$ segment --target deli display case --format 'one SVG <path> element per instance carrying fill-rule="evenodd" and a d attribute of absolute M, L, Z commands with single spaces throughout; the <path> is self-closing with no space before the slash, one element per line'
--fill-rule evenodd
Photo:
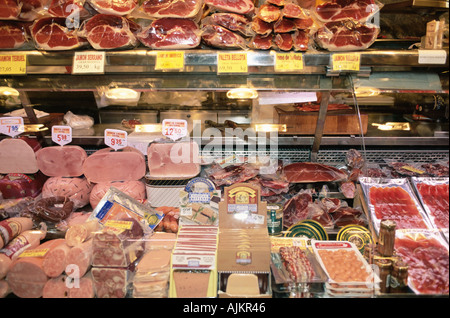
<path fill-rule="evenodd" d="M 179 298 L 190 297 L 227 298 L 293 298 L 448 297 L 448 198 L 449 158 L 448 1 L 352 1 L 240 0 L 240 12 L 233 12 L 246 21 L 232 47 L 217 44 L 219 14 L 229 14 L 219 2 L 194 0 L 193 17 L 158 17 L 153 1 L 122 1 L 136 6 L 129 13 L 113 14 L 95 1 L 78 1 L 87 12 L 77 30 L 81 47 L 55 49 L 39 35 L 46 27 L 69 23 L 53 16 L 54 3 L 20 13 L 15 19 L 0 17 L 0 171 L 1 181 L 0 212 L 0 283 L 5 286 L 2 297 L 88 297 Z M 202 41 L 183 47 L 149 43 L 151 37 L 165 29 L 163 19 L 189 20 L 180 32 Z M 117 48 L 107 48 L 107 32 L 101 38 L 89 38 L 89 22 L 101 20 L 127 31 L 128 42 Z M 5 31 L 19 20 L 25 20 L 26 14 L 36 15 L 36 22 L 31 23 L 26 43 L 15 49 L 7 47 Z M 269 24 L 274 35 L 269 48 L 257 48 L 253 21 L 268 19 L 274 14 L 280 14 Z M 365 44 L 356 40 L 343 43 L 333 38 L 334 27 L 326 24 L 339 22 L 356 39 L 376 24 L 376 36 Z M 53 254 L 60 253 L 81 270 L 82 288 L 70 289 L 71 268 L 64 268 Z M 364 14 L 349 25 L 334 17 L 337 6 L 346 15 L 351 5 L 364 6 Z M 34 229 L 32 246 L 18 251 L 13 238 Z M 23 282 L 23 271 L 15 263 L 39 262 L 33 280 Z M 25 140 L 34 151 L 16 150 L 26 145 L 11 145 L 10 140 Z M 283 22 L 298 22 L 294 29 L 282 32 Z M 308 34 L 303 46 L 294 41 L 302 33 Z M 284 33 L 297 44 L 285 48 Z M 17 231 L 9 224 L 17 218 L 23 230 Z M 425 259 L 438 265 L 424 268 L 418 264 Z M 192 20 L 200 33 L 188 33 Z"/>

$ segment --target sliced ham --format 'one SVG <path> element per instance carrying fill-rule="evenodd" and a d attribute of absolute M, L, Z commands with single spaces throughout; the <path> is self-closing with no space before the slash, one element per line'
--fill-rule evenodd
<path fill-rule="evenodd" d="M 87 156 L 86 151 L 79 146 L 67 145 L 69 146 L 52 146 L 43 148 L 36 152 L 36 159 L 39 170 L 46 175 L 52 177 L 77 177 L 83 175 L 82 166 Z"/>
<path fill-rule="evenodd" d="M 120 150 L 116 151 L 109 148 L 102 149 L 95 152 L 86 159 L 83 165 L 83 172 L 88 181 L 95 183 L 117 181 L 123 181 L 138 180 L 145 176 L 146 169 L 145 156 L 138 150 L 131 147 L 126 147 Z"/>
<path fill-rule="evenodd" d="M 291 183 L 301 183 L 324 182 L 339 181 L 347 179 L 347 173 L 334 167 L 318 163 L 304 162 L 288 164 L 284 168 L 284 173 L 287 179 Z"/>
<path fill-rule="evenodd" d="M 75 224 L 69 227 L 65 234 L 66 244 L 72 247 L 77 246 L 82 243 L 87 241 L 92 237 L 94 232 L 100 229 L 100 223 L 96 220 L 92 220 L 79 224 Z"/>
<path fill-rule="evenodd" d="M 35 141 L 28 138 L 7 138 L 0 141 L 0 174 L 16 173 L 33 174 L 39 170 L 37 163 L 35 151 L 39 150 L 40 146 L 36 141 L 37 144 L 33 143 Z"/>
<path fill-rule="evenodd" d="M 200 170 L 199 157 L 199 147 L 197 143 L 193 142 L 180 142 L 178 143 L 152 143 L 148 148 L 147 152 L 149 172 L 150 178 L 157 179 L 187 179 L 192 178 L 199 174 Z"/>

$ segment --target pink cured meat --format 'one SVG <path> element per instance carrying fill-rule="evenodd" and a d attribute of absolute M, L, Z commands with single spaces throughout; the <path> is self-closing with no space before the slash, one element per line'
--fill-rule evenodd
<path fill-rule="evenodd" d="M 282 10 L 282 16 L 286 17 L 287 18 L 307 18 L 307 16 L 303 10 L 302 7 L 294 3 L 290 2 L 285 4 Z"/>
<path fill-rule="evenodd" d="M 82 148 L 78 146 L 67 145 L 65 146 L 53 146 L 42 148 L 36 153 L 36 157 L 39 170 L 46 175 L 52 177 L 77 177 L 83 175 L 82 166 L 87 156 L 86 151 Z"/>
<path fill-rule="evenodd" d="M 97 268 L 93 267 L 91 271 L 95 289 L 95 293 L 98 298 L 125 298 L 127 293 L 128 277 L 128 270 L 121 268 Z"/>
<path fill-rule="evenodd" d="M 137 180 L 132 180 L 130 181 L 103 182 L 95 185 L 92 190 L 90 196 L 90 203 L 92 208 L 95 209 L 95 208 L 111 186 L 116 188 L 121 191 L 133 198 L 137 200 L 142 200 L 146 199 L 146 188 L 144 182 Z"/>
<path fill-rule="evenodd" d="M 292 49 L 293 45 L 293 41 L 292 34 L 290 33 L 280 33 L 275 35 L 274 42 L 279 49 L 283 51 L 288 51 Z"/>
<path fill-rule="evenodd" d="M 274 32 L 277 33 L 286 33 L 297 30 L 296 29 L 296 26 L 294 21 L 292 19 L 288 19 L 282 18 L 280 19 L 274 23 Z"/>
<path fill-rule="evenodd" d="M 74 17 L 72 18 L 79 17 L 81 20 L 90 16 L 90 14 L 88 10 L 84 8 L 85 0 L 51 0 L 47 10 L 50 15 L 56 17 Z"/>
<path fill-rule="evenodd" d="M 93 251 L 93 239 L 89 239 L 89 240 L 77 245 L 77 246 L 72 247 L 67 255 L 66 260 L 66 274 L 72 277 L 83 277 L 88 271 L 91 267 L 92 263 Z"/>
<path fill-rule="evenodd" d="M 341 21 L 337 22 L 332 22 L 324 24 L 317 32 L 314 37 L 319 46 L 330 51 L 343 51 L 362 50 L 366 49 L 374 43 L 379 33 L 379 28 L 373 25 L 365 25 L 357 23 L 356 24 L 350 21 Z"/>
<path fill-rule="evenodd" d="M 241 14 L 248 14 L 253 12 L 255 8 L 252 0 L 204 0 L 204 3 L 210 7 L 222 12 L 229 12 Z"/>
<path fill-rule="evenodd" d="M 82 277 L 79 281 L 79 286 L 77 287 L 73 287 L 69 289 L 69 298 L 94 298 L 95 296 L 95 289 L 93 281 L 90 273 L 87 273 L 86 275 Z"/>
<path fill-rule="evenodd" d="M 202 40 L 208 45 L 212 47 L 219 48 L 225 48 L 223 49 L 231 48 L 238 48 L 242 49 L 246 47 L 246 43 L 243 37 L 238 34 L 231 31 L 227 29 L 217 25 L 206 25 L 202 27 Z"/>
<path fill-rule="evenodd" d="M 307 51 L 309 43 L 309 37 L 307 32 L 303 30 L 296 30 L 292 36 L 293 38 L 293 42 L 294 50 L 299 51 Z"/>
<path fill-rule="evenodd" d="M 97 11 L 102 14 L 111 14 L 123 16 L 130 14 L 138 5 L 138 0 L 87 0 L 92 7 Z"/>
<path fill-rule="evenodd" d="M 373 0 L 332 0 L 332 1 L 323 3 L 323 4 L 316 6 L 315 11 L 320 20 L 323 22 L 340 21 L 350 19 L 355 21 L 364 22 L 371 16 L 377 12 L 378 12 L 380 8 L 377 3 Z"/>
<path fill-rule="evenodd" d="M 258 34 L 254 36 L 251 41 L 251 47 L 254 49 L 267 50 L 272 49 L 273 45 L 273 35 L 271 34 L 265 36 Z"/>
<path fill-rule="evenodd" d="M 83 165 L 83 172 L 88 181 L 95 183 L 117 181 L 124 181 L 139 180 L 144 177 L 146 170 L 146 164 L 144 155 L 138 150 L 132 147 L 126 147 L 117 151 L 107 148 L 96 151 L 86 159 Z"/>
<path fill-rule="evenodd" d="M 0 174 L 14 173 L 33 174 L 39 171 L 35 153 L 40 147 L 38 142 L 25 137 L 23 138 L 7 138 L 0 141 Z"/>
<path fill-rule="evenodd" d="M 69 289 L 66 283 L 66 278 L 68 278 L 64 275 L 60 275 L 59 277 L 49 279 L 45 284 L 43 288 L 42 294 L 42 298 L 68 298 L 69 293 Z"/>
<path fill-rule="evenodd" d="M 199 145 L 194 142 L 180 142 L 178 143 L 153 143 L 148 147 L 147 152 L 149 174 L 151 178 L 156 179 L 186 179 L 194 177 L 199 174 L 200 170 Z"/>
<path fill-rule="evenodd" d="M 189 19 L 175 18 L 162 18 L 152 22 L 149 26 L 136 35 L 140 42 L 146 46 L 153 49 L 190 49 L 198 47 L 201 42 L 200 28 L 198 27 L 197 23 Z"/>
<path fill-rule="evenodd" d="M 248 35 L 248 27 L 251 21 L 249 18 L 244 15 L 232 13 L 214 13 L 210 16 L 211 18 L 211 22 L 218 25 L 222 26 L 232 31 L 236 31 L 244 35 Z"/>
<path fill-rule="evenodd" d="M 262 20 L 266 22 L 270 23 L 278 21 L 281 17 L 281 10 L 279 7 L 269 4 L 262 4 L 264 5 L 260 6 L 257 12 L 257 16 Z"/>
<path fill-rule="evenodd" d="M 324 182 L 328 182 L 345 180 L 347 178 L 347 174 L 343 171 L 338 169 L 331 166 L 326 165 L 317 163 L 305 162 L 300 162 L 287 165 L 283 168 L 286 177 L 289 182 L 294 183 L 301 183 Z"/>
<path fill-rule="evenodd" d="M 417 188 L 424 204 L 427 207 L 432 219 L 438 228 L 449 228 L 449 184 L 441 184 L 433 185 L 422 183 L 417 184 Z"/>
<path fill-rule="evenodd" d="M 260 35 L 266 36 L 272 33 L 273 29 L 273 23 L 270 23 L 266 22 L 259 18 L 255 16 L 252 20 L 251 27 L 252 30 L 256 33 Z"/>
<path fill-rule="evenodd" d="M 65 239 L 54 239 L 60 242 L 57 246 L 45 254 L 44 259 L 42 266 L 45 273 L 48 277 L 54 278 L 59 276 L 64 273 L 66 265 L 66 259 L 69 252 L 71 248 L 66 244 Z"/>
<path fill-rule="evenodd" d="M 152 18 L 158 19 L 159 18 L 188 18 L 190 19 L 196 17 L 199 13 L 203 5 L 203 1 L 199 0 L 146 0 L 140 5 L 139 11 Z"/>
<path fill-rule="evenodd" d="M 136 23 L 124 17 L 108 14 L 97 14 L 86 21 L 84 25 L 82 25 L 80 33 L 90 44 L 94 49 L 101 50 L 131 48 L 136 46 L 139 42 L 136 37 L 136 34 L 140 31 L 141 27 Z"/>
<path fill-rule="evenodd" d="M 15 199 L 19 198 L 30 197 L 34 198 L 41 194 L 43 186 L 48 178 L 39 171 L 35 174 L 29 174 L 11 173 L 1 176 L 0 177 L 0 192 L 2 195 L 3 199 Z"/>
<path fill-rule="evenodd" d="M 23 23 L 12 21 L 0 21 L 0 49 L 19 49 L 23 47 L 27 42 L 28 44 L 28 39 L 26 31 Z"/>
<path fill-rule="evenodd" d="M 37 49 L 44 50 L 70 50 L 80 48 L 88 43 L 84 40 L 77 35 L 78 30 L 67 25 L 66 26 L 67 18 L 49 17 L 45 17 L 35 21 L 31 27 L 31 34 Z"/>
<path fill-rule="evenodd" d="M 42 190 L 42 198 L 58 197 L 59 196 L 66 197 L 74 203 L 74 209 L 81 208 L 89 204 L 90 193 L 93 187 L 93 185 L 89 183 L 85 177 L 73 177 L 69 178 L 63 177 L 51 177 L 46 181 Z"/>
<path fill-rule="evenodd" d="M 17 0 L 0 0 L 0 19 L 5 20 L 17 20 L 19 17 L 21 10 L 21 4 L 19 4 Z"/>

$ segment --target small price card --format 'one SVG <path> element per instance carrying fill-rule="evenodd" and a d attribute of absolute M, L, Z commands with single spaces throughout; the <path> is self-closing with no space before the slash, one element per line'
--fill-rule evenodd
<path fill-rule="evenodd" d="M 75 52 L 73 61 L 73 65 L 72 74 L 100 74 L 104 73 L 105 59 L 105 52 L 89 51 L 85 51 L 81 52 Z"/>
<path fill-rule="evenodd" d="M 105 129 L 104 134 L 104 143 L 108 146 L 116 150 L 123 148 L 127 146 L 127 132 L 122 130 L 110 129 Z"/>
<path fill-rule="evenodd" d="M 303 55 L 302 53 L 276 53 L 275 58 L 275 71 L 279 72 L 290 71 L 299 71 L 303 70 L 304 66 Z"/>
<path fill-rule="evenodd" d="M 174 141 L 184 137 L 187 135 L 188 129 L 187 121 L 186 120 L 174 119 L 165 119 L 162 123 L 162 133 L 164 136 L 169 138 Z"/>
<path fill-rule="evenodd" d="M 13 53 L 14 54 L 0 54 L 0 75 L 26 75 L 27 60 L 26 55 L 18 53 L 17 54 Z"/>
<path fill-rule="evenodd" d="M 72 128 L 69 126 L 52 126 L 52 141 L 61 146 L 68 144 L 72 141 Z"/>
<path fill-rule="evenodd" d="M 181 70 L 184 69 L 184 63 L 185 59 L 184 52 L 182 51 L 158 51 L 156 57 L 155 69 L 158 70 L 172 70 L 177 69 Z"/>
<path fill-rule="evenodd" d="M 0 133 L 7 135 L 11 137 L 14 137 L 24 132 L 24 125 L 23 118 L 21 117 L 1 117 L 0 120 Z"/>
<path fill-rule="evenodd" d="M 217 71 L 219 74 L 228 73 L 248 73 L 248 64 L 247 53 L 243 53 L 241 52 L 237 53 L 219 52 L 217 59 Z"/>
<path fill-rule="evenodd" d="M 333 71 L 359 71 L 360 69 L 360 54 L 358 53 L 337 53 L 332 55 L 332 63 Z"/>

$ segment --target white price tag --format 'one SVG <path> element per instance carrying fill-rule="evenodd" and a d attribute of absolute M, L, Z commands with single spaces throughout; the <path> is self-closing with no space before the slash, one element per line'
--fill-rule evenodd
<path fill-rule="evenodd" d="M 110 129 L 105 129 L 104 134 L 104 143 L 108 146 L 116 150 L 123 148 L 127 146 L 127 132 L 122 130 Z"/>
<path fill-rule="evenodd" d="M 52 126 L 52 141 L 61 146 L 63 146 L 72 142 L 72 128 L 69 126 Z"/>
<path fill-rule="evenodd" d="M 192 212 L 192 207 L 181 207 L 180 210 L 180 216 L 191 217 L 193 213 Z"/>
<path fill-rule="evenodd" d="M 21 117 L 1 117 L 0 120 L 0 133 L 7 135 L 11 137 L 14 137 L 21 134 L 24 130 L 24 125 L 23 118 Z"/>
<path fill-rule="evenodd" d="M 174 119 L 165 119 L 162 123 L 162 133 L 164 136 L 169 138 L 174 141 L 184 137 L 187 135 L 188 129 L 187 121 L 186 120 Z"/>
<path fill-rule="evenodd" d="M 72 74 L 100 74 L 104 73 L 105 59 L 105 52 L 89 51 L 83 52 L 75 52 L 73 61 L 73 65 Z"/>
<path fill-rule="evenodd" d="M 447 54 L 445 50 L 418 50 L 419 56 L 418 60 L 419 64 L 445 64 L 446 62 Z"/>

